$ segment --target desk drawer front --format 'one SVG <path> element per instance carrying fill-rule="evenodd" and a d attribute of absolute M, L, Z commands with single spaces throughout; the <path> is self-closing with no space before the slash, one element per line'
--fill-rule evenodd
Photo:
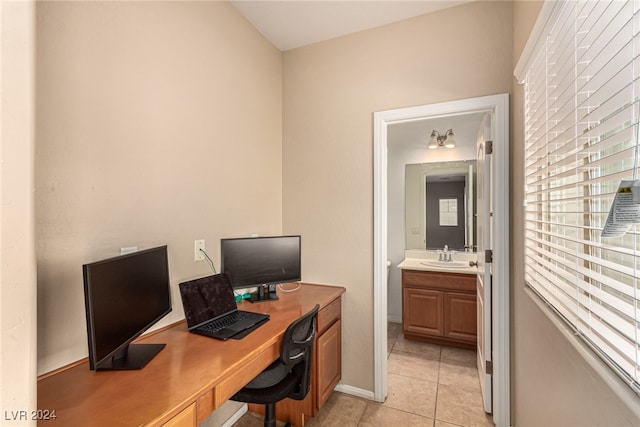
<path fill-rule="evenodd" d="M 162 426 L 163 427 L 193 427 L 197 426 L 196 421 L 196 403 L 192 404 Z"/>
<path fill-rule="evenodd" d="M 271 363 L 279 357 L 279 342 L 273 345 L 240 368 L 230 376 L 223 380 L 211 390 L 200 396 L 197 401 L 197 421 L 198 425 L 216 409 L 229 399 L 239 390 L 254 378 Z"/>
<path fill-rule="evenodd" d="M 215 389 L 215 400 L 216 408 L 220 406 L 261 372 L 271 363 L 279 357 L 279 345 L 273 345 L 250 362 L 246 364 L 238 370 L 233 373 L 234 374 L 221 382 Z"/>
<path fill-rule="evenodd" d="M 318 329 L 317 333 L 320 335 L 330 326 L 337 320 L 341 318 L 341 300 L 342 299 L 338 298 L 332 302 L 324 308 L 319 311 L 317 317 L 317 321 Z"/>
<path fill-rule="evenodd" d="M 239 390 L 254 378 L 275 360 L 279 357 L 280 351 L 280 342 L 278 341 L 241 367 L 219 383 L 214 389 L 210 390 L 199 397 L 197 401 L 197 421 L 198 425 L 204 421 L 210 414 L 228 400 Z"/>

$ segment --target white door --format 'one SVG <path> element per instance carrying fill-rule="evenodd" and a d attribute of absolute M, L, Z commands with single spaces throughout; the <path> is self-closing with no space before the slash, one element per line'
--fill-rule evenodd
<path fill-rule="evenodd" d="M 492 413 L 492 351 L 491 333 L 492 329 L 492 297 L 492 269 L 491 256 L 493 223 L 492 225 L 493 199 L 490 188 L 493 177 L 491 166 L 491 127 L 492 117 L 488 112 L 485 116 L 477 138 L 477 265 L 478 269 L 477 280 L 477 363 L 482 395 L 484 403 L 484 408 L 487 413 Z"/>

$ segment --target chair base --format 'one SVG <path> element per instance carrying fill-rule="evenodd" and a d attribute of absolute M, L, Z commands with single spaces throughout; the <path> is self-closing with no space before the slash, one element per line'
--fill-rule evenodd
<path fill-rule="evenodd" d="M 271 403 L 273 404 L 266 404 L 265 407 L 264 423 L 264 427 L 276 427 L 275 405 L 275 403 Z"/>
<path fill-rule="evenodd" d="M 276 427 L 277 422 L 275 412 L 275 404 L 266 404 L 265 407 L 264 423 L 264 427 Z M 291 424 L 287 421 L 284 426 L 285 427 L 291 427 Z"/>

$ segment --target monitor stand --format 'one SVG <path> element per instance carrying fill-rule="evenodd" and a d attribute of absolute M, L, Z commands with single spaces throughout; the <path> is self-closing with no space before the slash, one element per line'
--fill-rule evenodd
<path fill-rule="evenodd" d="M 96 370 L 132 370 L 141 369 L 159 353 L 167 344 L 129 344 L 126 348 L 115 355 L 113 357 L 97 366 Z"/>
<path fill-rule="evenodd" d="M 277 295 L 275 285 L 259 285 L 257 293 L 252 295 L 250 301 L 253 302 L 261 302 L 265 301 L 278 300 L 279 298 Z"/>

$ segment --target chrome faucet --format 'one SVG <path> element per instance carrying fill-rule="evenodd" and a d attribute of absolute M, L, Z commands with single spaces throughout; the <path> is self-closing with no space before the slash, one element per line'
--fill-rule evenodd
<path fill-rule="evenodd" d="M 443 251 L 439 251 L 439 256 L 438 261 L 451 262 L 452 260 L 452 254 L 449 250 L 448 245 L 445 245 Z"/>

